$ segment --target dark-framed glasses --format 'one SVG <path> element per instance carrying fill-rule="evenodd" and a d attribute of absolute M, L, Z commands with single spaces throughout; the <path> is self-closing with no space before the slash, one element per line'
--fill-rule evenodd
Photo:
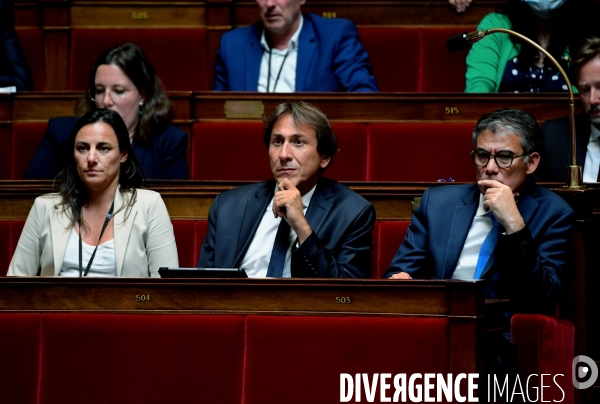
<path fill-rule="evenodd" d="M 91 101 L 95 102 L 98 100 L 102 100 L 107 91 L 109 95 L 113 102 L 118 103 L 124 100 L 128 93 L 138 89 L 134 87 L 133 89 L 129 89 L 115 88 L 108 89 L 98 88 L 88 89 L 88 94 Z"/>
<path fill-rule="evenodd" d="M 485 167 L 488 165 L 490 158 L 493 157 L 496 164 L 499 168 L 509 168 L 512 164 L 514 159 L 528 155 L 528 153 L 524 153 L 520 155 L 514 155 L 510 153 L 505 152 L 497 153 L 495 156 L 483 150 L 474 150 L 469 153 L 475 165 L 479 167 Z"/>

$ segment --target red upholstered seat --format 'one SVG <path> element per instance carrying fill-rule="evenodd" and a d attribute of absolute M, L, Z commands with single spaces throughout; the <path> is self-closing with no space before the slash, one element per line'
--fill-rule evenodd
<path fill-rule="evenodd" d="M 459 33 L 473 31 L 475 27 L 453 27 L 449 28 L 425 28 L 421 30 L 422 45 L 421 50 L 422 51 L 420 80 L 419 92 L 464 92 L 465 86 L 466 60 L 468 50 L 461 51 L 452 53 L 446 49 L 446 40 L 451 37 Z"/>
<path fill-rule="evenodd" d="M 25 220 L 0 220 L 0 276 L 5 276 L 8 270 L 9 265 L 16 247 L 25 223 Z"/>
<path fill-rule="evenodd" d="M 421 123 L 370 124 L 369 128 L 368 147 L 369 152 L 367 174 L 367 179 L 371 181 L 406 181 L 410 182 L 433 181 L 452 178 L 456 181 L 474 181 L 475 167 L 470 158 L 469 153 L 472 149 L 471 133 L 473 128 L 473 123 L 426 122 Z"/>
<path fill-rule="evenodd" d="M 22 179 L 24 173 L 32 160 L 43 137 L 47 126 L 47 122 L 14 122 L 12 126 L 11 174 L 11 179 Z"/>
<path fill-rule="evenodd" d="M 195 222 L 192 220 L 173 220 L 172 223 L 177 247 L 179 263 L 180 267 L 195 267 L 194 258 L 195 254 L 194 250 L 196 245 L 195 238 L 196 237 L 195 230 Z"/>
<path fill-rule="evenodd" d="M 40 314 L 14 314 L 0 313 L 0 402 L 5 403 L 38 404 L 38 374 L 40 338 Z"/>
<path fill-rule="evenodd" d="M 200 220 L 196 221 L 190 220 L 172 220 L 177 247 L 180 267 L 195 267 L 198 261 L 200 248 L 207 232 L 207 220 Z"/>
<path fill-rule="evenodd" d="M 261 181 L 272 177 L 269 166 L 268 153 L 262 137 L 264 127 L 261 121 L 238 121 L 234 122 L 196 122 L 193 127 L 192 144 L 191 178 L 197 180 L 242 180 Z"/>
<path fill-rule="evenodd" d="M 376 261 L 372 269 L 371 274 L 371 278 L 381 278 L 389 266 L 399 247 L 403 241 L 407 231 L 410 221 L 382 221 L 378 223 L 377 230 L 377 245 L 373 245 L 373 256 Z"/>
<path fill-rule="evenodd" d="M 191 403 L 241 403 L 244 342 L 244 316 L 178 315 L 161 315 L 45 314 L 42 319 L 41 370 L 40 402 L 47 403 Z"/>
<path fill-rule="evenodd" d="M 260 181 L 272 178 L 268 157 L 268 152 L 263 140 L 264 125 L 259 121 L 238 121 L 234 122 L 195 122 L 193 129 L 191 175 L 194 180 L 241 180 Z M 338 138 L 339 150 L 333 162 L 324 175 L 341 181 L 366 181 L 367 141 L 367 128 L 366 124 L 339 123 L 331 125 Z"/>
<path fill-rule="evenodd" d="M 70 56 L 70 75 L 69 90 L 86 90 L 89 73 L 93 63 L 101 53 L 115 46 L 129 42 L 136 43 L 148 57 L 168 91 L 185 90 L 209 90 L 213 87 L 208 78 L 206 29 L 72 29 L 71 33 Z"/>
<path fill-rule="evenodd" d="M 35 91 L 45 91 L 45 50 L 42 35 L 42 30 L 38 28 L 28 28 L 26 29 L 18 29 L 17 31 L 18 37 L 31 71 Z"/>
<path fill-rule="evenodd" d="M 540 376 L 536 377 L 537 384 L 532 383 L 537 390 L 538 395 L 544 384 L 544 402 L 555 402 L 574 403 L 574 388 L 572 382 L 572 362 L 574 357 L 575 335 L 575 327 L 567 321 L 543 315 L 533 314 L 515 314 L 511 319 L 511 334 L 512 342 L 518 347 L 518 356 L 519 370 L 521 381 L 526 380 L 529 375 L 535 374 L 540 375 L 547 374 L 543 384 Z M 557 377 L 554 381 L 550 378 L 560 374 L 565 375 Z M 535 397 L 535 389 L 530 397 Z"/>
<path fill-rule="evenodd" d="M 334 403 L 340 400 L 340 373 L 367 373 L 371 378 L 374 373 L 429 373 L 449 373 L 448 344 L 448 320 L 436 318 L 376 318 L 354 317 L 248 316 L 246 322 L 246 354 L 244 370 L 244 404 L 280 403 Z M 410 347 L 410 349 L 394 349 L 394 347 Z M 363 400 L 367 401 L 363 390 L 362 394 Z M 325 367 L 322 358 L 327 358 Z"/>
<path fill-rule="evenodd" d="M 421 63 L 420 56 L 420 39 L 419 30 L 414 28 L 391 28 L 361 27 L 359 31 L 362 43 L 369 55 L 376 79 L 381 92 L 419 92 L 419 67 Z"/>
<path fill-rule="evenodd" d="M 333 123 L 332 127 L 338 139 L 338 152 L 334 157 L 333 162 L 326 170 L 324 176 L 340 181 L 366 181 L 367 151 L 367 125 L 363 124 L 345 123 Z"/>

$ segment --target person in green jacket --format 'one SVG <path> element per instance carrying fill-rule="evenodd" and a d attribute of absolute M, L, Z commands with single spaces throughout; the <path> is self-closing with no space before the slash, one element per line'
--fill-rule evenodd
<path fill-rule="evenodd" d="M 567 86 L 556 68 L 542 53 L 513 36 L 501 32 L 489 35 L 473 45 L 467 57 L 466 86 L 465 92 L 479 93 L 498 92 L 530 92 L 567 91 Z M 569 61 L 569 49 L 575 49 L 584 38 L 593 35 L 591 31 L 598 24 L 587 24 L 586 20 L 592 17 L 591 8 L 598 5 L 590 1 L 560 0 L 549 1 L 509 0 L 503 9 L 485 16 L 478 26 L 478 31 L 493 28 L 502 28 L 511 29 L 524 35 L 542 46 L 566 69 Z"/>

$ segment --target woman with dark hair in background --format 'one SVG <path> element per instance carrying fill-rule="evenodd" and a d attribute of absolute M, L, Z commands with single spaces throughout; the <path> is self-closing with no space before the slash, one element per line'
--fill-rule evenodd
<path fill-rule="evenodd" d="M 568 91 L 567 86 L 556 67 L 539 51 L 515 37 L 504 33 L 495 33 L 488 36 L 473 45 L 467 57 L 466 92 L 557 92 Z M 568 67 L 570 50 L 575 50 L 586 37 L 593 36 L 597 23 L 588 20 L 598 17 L 593 12 L 598 9 L 594 1 L 585 0 L 508 0 L 506 6 L 501 11 L 489 14 L 482 20 L 477 29 L 504 28 L 513 30 L 536 42 L 551 54 L 565 69 Z"/>
<path fill-rule="evenodd" d="M 133 150 L 147 179 L 188 179 L 188 174 L 186 158 L 187 134 L 171 124 L 174 114 L 173 106 L 167 97 L 160 80 L 156 75 L 152 66 L 137 45 L 128 43 L 104 52 L 94 63 L 89 76 L 88 91 L 80 101 L 77 109 L 79 114 L 98 108 L 106 108 L 118 112 L 126 123 Z M 62 168 L 63 164 L 58 157 L 58 151 L 69 135 L 78 118 L 72 117 L 50 118 L 47 130 L 37 152 L 24 175 L 25 179 L 53 179 Z"/>
<path fill-rule="evenodd" d="M 77 121 L 61 155 L 67 160 L 67 166 L 56 176 L 59 192 L 41 196 L 36 199 L 26 222 L 8 271 L 8 276 L 54 276 L 139 277 L 158 276 L 158 270 L 161 266 L 179 267 L 178 258 L 172 225 L 166 207 L 159 194 L 153 191 L 140 189 L 145 180 L 139 164 L 133 152 L 127 128 L 121 116 L 113 110 L 98 109 L 87 113 Z"/>

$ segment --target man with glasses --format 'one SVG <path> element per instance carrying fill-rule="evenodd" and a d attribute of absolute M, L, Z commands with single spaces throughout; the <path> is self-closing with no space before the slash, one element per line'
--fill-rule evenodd
<path fill-rule="evenodd" d="M 458 279 L 463 280 L 486 279 L 485 298 L 511 298 L 511 312 L 551 312 L 562 290 L 562 277 L 566 259 L 570 231 L 574 221 L 574 212 L 564 200 L 550 191 L 535 184 L 531 177 L 540 162 L 539 152 L 541 133 L 537 121 L 530 115 L 520 110 L 502 109 L 483 116 L 477 123 L 472 136 L 474 148 L 471 157 L 476 167 L 476 183 L 465 185 L 448 185 L 427 189 L 418 208 L 414 214 L 405 238 L 384 277 L 392 279 Z"/>

